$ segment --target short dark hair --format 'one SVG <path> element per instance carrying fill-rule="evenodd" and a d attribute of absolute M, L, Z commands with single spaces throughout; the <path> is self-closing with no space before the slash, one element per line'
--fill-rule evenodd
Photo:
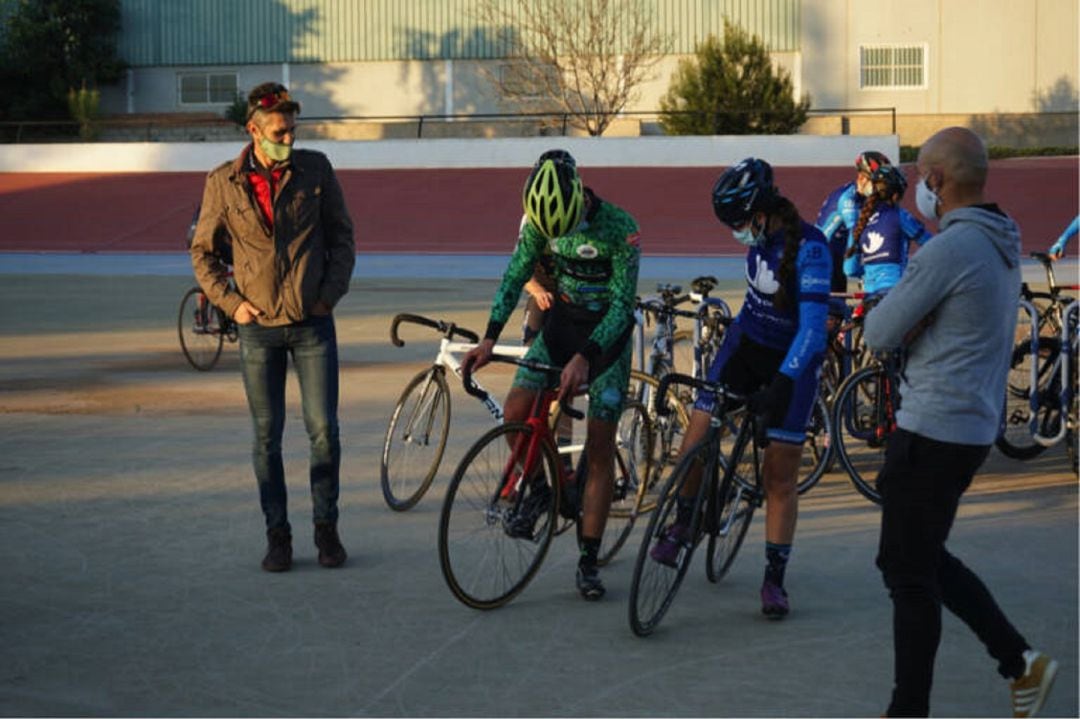
<path fill-rule="evenodd" d="M 247 118 L 249 122 L 258 111 L 272 112 L 287 112 L 296 113 L 300 111 L 300 104 L 291 98 L 286 87 L 278 82 L 267 82 L 258 85 L 249 92 L 247 100 Z"/>

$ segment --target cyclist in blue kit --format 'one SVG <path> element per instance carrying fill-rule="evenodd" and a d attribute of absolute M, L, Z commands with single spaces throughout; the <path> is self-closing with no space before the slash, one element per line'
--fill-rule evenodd
<path fill-rule="evenodd" d="M 890 164 L 889 159 L 884 154 L 874 151 L 866 151 L 858 155 L 855 162 L 857 172 L 855 180 L 847 182 L 834 190 L 827 196 L 818 212 L 816 225 L 824 234 L 829 244 L 833 262 L 831 292 L 846 292 L 846 276 L 843 272 L 843 257 L 850 243 L 851 232 L 855 225 L 864 200 L 872 191 L 870 175 L 881 166 Z"/>
<path fill-rule="evenodd" d="M 715 184 L 712 197 L 715 214 L 749 250 L 746 257 L 747 290 L 741 310 L 727 333 L 707 377 L 751 398 L 750 407 L 759 417 L 759 427 L 764 429 L 763 483 L 766 500 L 766 570 L 761 590 L 762 612 L 770 618 L 783 618 L 790 610 L 783 581 L 793 542 L 797 515 L 797 476 L 808 423 L 817 391 L 819 370 L 826 345 L 826 322 L 832 264 L 828 245 L 821 231 L 802 220 L 792 202 L 781 195 L 774 184 L 772 167 L 762 159 L 749 158 L 723 172 Z M 677 517 L 649 552 L 653 560 L 673 566 L 689 529 L 699 479 L 685 483 L 677 503 Z M 698 397 L 681 447 L 684 452 L 705 437 L 716 396 L 702 392 Z"/>
<path fill-rule="evenodd" d="M 875 193 L 872 175 L 884 167 L 892 165 L 886 154 L 875 151 L 866 151 L 859 154 L 855 159 L 856 179 L 837 188 L 827 196 L 818 213 L 816 224 L 826 237 L 829 244 L 833 262 L 831 292 L 842 293 L 847 291 L 847 276 L 844 270 L 844 260 L 848 249 L 856 244 L 854 230 L 866 200 Z M 902 226 L 907 233 L 907 241 L 925 242 L 929 235 L 915 217 L 902 208 L 898 208 L 902 220 Z M 843 317 L 845 310 L 843 298 L 835 298 L 830 305 L 830 316 Z"/>
<path fill-rule="evenodd" d="M 872 193 L 864 202 L 851 234 L 852 242 L 845 254 L 843 270 L 848 277 L 861 277 L 864 292 L 871 298 L 882 295 L 898 282 L 908 262 L 908 247 L 911 240 L 923 245 L 933 236 L 922 223 L 898 206 L 907 189 L 907 181 L 900 169 L 890 164 L 878 168 L 871 176 Z"/>

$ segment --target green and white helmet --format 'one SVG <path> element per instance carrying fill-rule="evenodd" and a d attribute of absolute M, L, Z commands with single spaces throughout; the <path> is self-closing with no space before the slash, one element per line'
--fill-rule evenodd
<path fill-rule="evenodd" d="M 561 150 L 552 150 L 541 155 L 528 177 L 523 190 L 523 204 L 527 220 L 542 234 L 550 239 L 568 234 L 580 224 L 583 215 L 584 193 L 582 184 L 576 170 L 576 163 L 568 152 Z"/>

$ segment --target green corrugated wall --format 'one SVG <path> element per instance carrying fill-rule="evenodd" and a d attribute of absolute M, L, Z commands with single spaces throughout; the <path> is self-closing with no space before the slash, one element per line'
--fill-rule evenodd
<path fill-rule="evenodd" d="M 469 59 L 503 57 L 508 53 L 497 31 L 477 25 L 474 11 L 478 0 L 122 0 L 123 30 L 119 45 L 120 55 L 133 66 L 216 65 L 292 62 L 338 62 L 419 59 Z M 762 38 L 774 52 L 798 50 L 800 0 L 645 0 L 655 15 L 656 28 L 672 35 L 672 53 L 691 54 L 697 42 L 709 34 L 722 34 L 724 16 Z M 499 0 L 511 7 L 519 0 Z"/>

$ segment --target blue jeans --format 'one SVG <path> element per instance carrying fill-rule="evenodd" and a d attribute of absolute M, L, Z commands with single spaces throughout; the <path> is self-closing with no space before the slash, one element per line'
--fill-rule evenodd
<path fill-rule="evenodd" d="M 253 463 L 267 529 L 288 528 L 287 497 L 282 454 L 282 439 L 286 417 L 285 398 L 287 358 L 291 354 L 300 387 L 303 415 L 310 442 L 310 478 L 314 522 L 336 522 L 338 517 L 340 446 L 337 412 L 339 387 L 339 369 L 335 328 L 332 316 L 312 316 L 302 322 L 280 327 L 263 327 L 256 324 L 239 326 L 241 365 L 245 388 L 254 424 Z"/>

